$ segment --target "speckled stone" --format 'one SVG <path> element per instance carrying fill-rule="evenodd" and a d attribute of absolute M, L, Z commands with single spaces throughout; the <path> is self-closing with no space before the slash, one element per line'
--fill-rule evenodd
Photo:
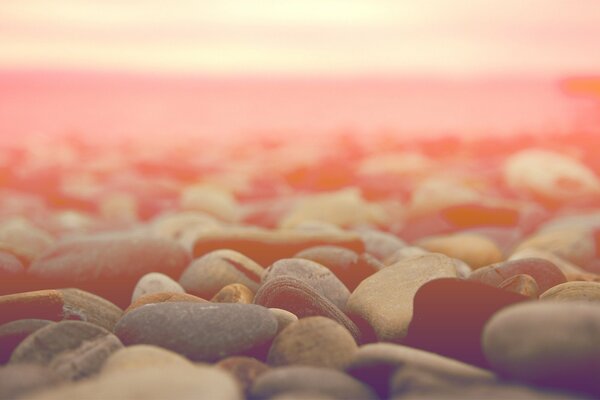
<path fill-rule="evenodd" d="M 185 293 L 185 291 L 178 282 L 177 282 L 168 276 L 164 274 L 156 272 L 151 272 L 141 277 L 135 286 L 132 296 L 131 301 L 133 303 L 139 298 L 144 295 L 163 292 L 180 293 Z"/>
<path fill-rule="evenodd" d="M 273 279 L 263 285 L 256 294 L 254 301 L 257 304 L 270 308 L 280 308 L 291 312 L 301 319 L 302 318 L 313 316 L 322 316 L 330 318 L 344 326 L 353 336 L 359 342 L 361 342 L 362 335 L 356 324 L 345 315 L 342 311 L 326 298 L 322 296 L 303 282 L 295 278 L 288 276 L 282 276 Z"/>
<path fill-rule="evenodd" d="M 32 263 L 28 271 L 31 278 L 43 280 L 45 287 L 76 287 L 99 295 L 121 307 L 126 307 L 130 302 L 132 293 L 136 283 L 145 274 L 151 272 L 162 272 L 176 279 L 190 261 L 190 256 L 177 242 L 162 238 L 134 233 L 109 233 L 75 238 L 57 243 Z"/>
<path fill-rule="evenodd" d="M 109 355 L 123 347 L 118 338 L 106 330 L 94 324 L 78 321 L 65 321 L 49 325 L 36 331 L 23 340 L 12 353 L 10 363 L 33 363 L 49 367 L 59 376 L 69 380 L 77 380 L 91 376 L 98 372 Z"/>
<path fill-rule="evenodd" d="M 320 294 L 328 299 L 343 311 L 351 291 L 326 267 L 318 263 L 309 260 L 297 258 L 279 260 L 267 268 L 264 272 L 261 281 L 266 282 L 277 277 L 286 276 L 290 276 L 302 281 L 311 287 Z"/>
<path fill-rule="evenodd" d="M 306 365 L 342 369 L 349 363 L 357 349 L 356 343 L 350 332 L 337 322 L 325 317 L 316 316 L 301 319 L 291 324 L 274 339 L 268 354 L 268 363 L 275 366 L 296 365 Z"/>
<path fill-rule="evenodd" d="M 229 356 L 246 354 L 270 341 L 277 332 L 277 320 L 268 309 L 252 304 L 240 304 L 214 303 L 206 304 L 186 302 L 148 304 L 125 314 L 115 327 L 115 333 L 126 345 L 137 344 L 150 344 L 166 348 L 183 355 L 194 361 L 215 361 Z"/>
<path fill-rule="evenodd" d="M 397 341 L 405 338 L 413 313 L 413 298 L 419 288 L 429 281 L 440 278 L 457 276 L 456 269 L 451 259 L 441 254 L 430 254 L 414 257 L 385 268 L 363 281 L 355 290 L 350 297 L 347 306 L 348 313 L 358 316 L 369 323 L 373 327 L 380 341 Z"/>
<path fill-rule="evenodd" d="M 370 276 L 384 267 L 384 265 L 372 256 L 366 253 L 359 254 L 351 250 L 338 246 L 316 246 L 304 250 L 296 254 L 294 257 L 301 258 L 313 261 L 325 266 L 337 276 L 346 286 L 349 290 L 353 290 L 366 278 Z"/>
<path fill-rule="evenodd" d="M 291 392 L 309 392 L 317 395 L 328 395 L 334 398 L 347 399 L 377 399 L 376 394 L 371 390 L 369 386 L 353 378 L 342 372 L 328 368 L 304 366 L 291 366 L 287 367 L 281 367 L 273 369 L 261 375 L 255 382 L 251 392 L 253 398 L 269 398 Z"/>
<path fill-rule="evenodd" d="M 587 301 L 595 303 L 600 302 L 600 282 L 567 282 L 555 286 L 549 289 L 540 295 L 540 300 L 565 301 Z"/>
<path fill-rule="evenodd" d="M 180 277 L 179 282 L 186 292 L 200 297 L 209 299 L 216 295 L 222 288 L 230 284 L 237 283 L 243 284 L 254 292 L 258 289 L 263 271 L 263 267 L 258 264 L 250 258 L 239 252 L 225 249 L 221 249 L 206 254 L 192 262 Z"/>
<path fill-rule="evenodd" d="M 564 302 L 536 301 L 512 306 L 499 312 L 486 324 L 483 334 L 482 344 L 485 355 L 493 369 L 503 376 L 523 382 L 539 384 L 547 386 L 586 392 L 600 397 L 600 383 L 597 378 L 600 366 L 600 309 L 595 303 L 583 302 Z"/>
<path fill-rule="evenodd" d="M 23 319 L 13 321 L 0 325 L 0 364 L 5 364 L 9 359 L 14 349 L 28 336 L 39 329 L 52 323 L 52 321 L 39 319 Z"/>

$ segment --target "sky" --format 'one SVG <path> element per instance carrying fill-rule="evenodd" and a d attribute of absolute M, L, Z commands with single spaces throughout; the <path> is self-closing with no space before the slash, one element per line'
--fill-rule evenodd
<path fill-rule="evenodd" d="M 210 0 L 203 1 L 165 0 L 1 0 L 0 5 L 0 69 L 75 69 L 177 74 L 194 73 L 236 75 L 250 74 L 319 75 L 433 74 L 468 76 L 494 74 L 545 75 L 553 76 L 597 74 L 600 70 L 600 0 L 420 0 L 416 1 L 364 0 Z"/>

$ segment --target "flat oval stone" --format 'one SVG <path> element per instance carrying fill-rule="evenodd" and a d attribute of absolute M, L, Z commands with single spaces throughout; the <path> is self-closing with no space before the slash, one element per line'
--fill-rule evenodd
<path fill-rule="evenodd" d="M 178 276 L 189 263 L 190 257 L 183 247 L 176 242 L 162 238 L 132 233 L 111 233 L 77 238 L 58 243 L 33 262 L 29 269 L 29 274 L 34 278 L 44 280 L 46 287 L 76 287 L 99 295 L 122 307 L 128 306 L 134 286 L 143 275 L 150 272 L 162 272 L 174 278 Z"/>
<path fill-rule="evenodd" d="M 281 309 L 277 308 L 268 308 L 273 314 L 276 318 L 278 323 L 278 329 L 277 334 L 278 334 L 289 325 L 294 322 L 298 321 L 298 317 L 294 314 L 286 310 Z"/>
<path fill-rule="evenodd" d="M 348 364 L 357 348 L 354 338 L 343 326 L 331 319 L 319 316 L 301 319 L 291 324 L 279 334 L 275 338 L 269 351 L 267 359 L 268 363 L 275 366 L 296 365 L 306 365 L 342 369 Z"/>
<path fill-rule="evenodd" d="M 543 292 L 556 285 L 566 282 L 566 278 L 562 272 L 553 264 L 547 260 L 532 258 L 509 261 L 492 265 L 473 271 L 469 277 L 470 280 L 474 280 L 494 286 L 498 286 L 507 279 L 516 275 L 525 274 L 534 278 L 541 292 Z"/>
<path fill-rule="evenodd" d="M 111 332 L 117 322 L 123 314 L 123 310 L 111 302 L 101 297 L 89 292 L 75 288 L 59 289 L 63 297 L 63 319 L 75 319 L 93 323 L 106 329 Z"/>
<path fill-rule="evenodd" d="M 549 289 L 540 295 L 540 300 L 567 301 L 586 301 L 595 303 L 600 302 L 600 282 L 567 282 L 555 286 Z"/>
<path fill-rule="evenodd" d="M 302 318 L 313 316 L 321 316 L 332 319 L 345 327 L 359 343 L 362 336 L 360 331 L 356 325 L 342 311 L 326 298 L 322 296 L 303 282 L 290 276 L 282 276 L 273 279 L 263 285 L 256 294 L 254 300 L 255 303 L 269 308 L 280 308 L 291 312 L 301 319 Z"/>
<path fill-rule="evenodd" d="M 115 327 L 115 333 L 126 345 L 137 344 L 150 344 L 162 347 L 183 355 L 195 361 L 215 361 L 233 355 L 245 354 L 267 343 L 277 333 L 277 320 L 268 309 L 253 304 L 229 304 L 225 303 L 211 304 L 173 302 L 169 303 L 148 304 L 125 314 Z"/>
<path fill-rule="evenodd" d="M 328 395 L 334 398 L 347 399 L 377 399 L 376 395 L 368 386 L 340 371 L 328 368 L 304 366 L 289 366 L 272 369 L 261 375 L 255 382 L 251 392 L 253 398 L 269 398 L 289 392 L 309 392 L 318 395 Z"/>
<path fill-rule="evenodd" d="M 102 374 L 111 373 L 127 373 L 127 371 L 151 367 L 151 368 L 158 367 L 170 368 L 173 366 L 192 366 L 193 364 L 186 358 L 176 353 L 160 347 L 151 345 L 132 345 L 118 350 L 111 354 L 104 363 L 101 370 Z"/>
<path fill-rule="evenodd" d="M 396 341 L 401 340 L 406 336 L 413 313 L 413 298 L 419 288 L 428 281 L 440 278 L 457 276 L 456 269 L 451 259 L 441 254 L 428 254 L 406 260 L 385 268 L 363 281 L 351 295 L 347 304 L 347 309 L 350 314 L 358 316 L 369 323 L 373 328 L 380 341 Z"/>
<path fill-rule="evenodd" d="M 259 376 L 270 370 L 269 366 L 258 360 L 256 358 L 239 356 L 233 356 L 222 360 L 215 364 L 215 366 L 223 369 L 233 375 L 241 386 L 246 396 L 249 396 L 252 387 Z"/>
<path fill-rule="evenodd" d="M 258 289 L 264 268 L 250 258 L 236 251 L 225 249 L 221 249 L 208 253 L 193 261 L 180 277 L 179 282 L 186 292 L 201 297 L 210 299 L 214 296 L 225 286 L 234 283 L 240 283 L 246 286 L 254 292 Z"/>
<path fill-rule="evenodd" d="M 28 336 L 32 333 L 45 326 L 52 323 L 52 321 L 40 319 L 24 319 L 13 321 L 0 325 L 0 364 L 5 364 L 9 359 L 14 349 Z"/>
<path fill-rule="evenodd" d="M 209 301 L 193 295 L 185 293 L 178 293 L 163 292 L 159 293 L 155 293 L 144 295 L 139 298 L 134 302 L 125 310 L 125 314 L 142 306 L 147 304 L 151 304 L 173 302 L 182 302 L 205 303 L 209 303 Z"/>
<path fill-rule="evenodd" d="M 31 395 L 35 392 L 55 386 L 64 381 L 49 368 L 34 364 L 12 364 L 0 368 L 0 399 L 13 399 L 22 398 L 27 395 Z"/>
<path fill-rule="evenodd" d="M 435 353 L 481 367 L 488 368 L 487 362 L 481 350 L 481 335 L 486 322 L 498 311 L 512 304 L 529 300 L 525 296 L 483 284 L 478 282 L 447 278 L 434 280 L 423 285 L 414 296 L 414 316 L 403 344 Z"/>
<path fill-rule="evenodd" d="M 167 368 L 145 368 L 101 375 L 96 379 L 90 379 L 69 385 L 60 386 L 53 389 L 40 392 L 28 398 L 28 400 L 53 400 L 76 399 L 96 400 L 117 399 L 141 399 L 150 400 L 179 399 L 191 400 L 200 398 L 226 400 L 242 400 L 243 398 L 240 388 L 234 378 L 228 373 L 218 368 L 206 366 L 176 366 L 172 365 Z"/>
<path fill-rule="evenodd" d="M 532 299 L 537 299 L 539 295 L 539 289 L 537 283 L 535 279 L 529 275 L 523 274 L 519 274 L 511 277 L 502 282 L 498 287 L 501 289 L 507 290 L 515 293 L 523 295 Z"/>
<path fill-rule="evenodd" d="M 471 268 L 476 269 L 488 265 L 502 261 L 503 257 L 502 253 L 496 243 L 482 235 L 470 233 L 457 233 L 448 235 L 432 236 L 420 239 L 416 244 L 420 247 L 431 252 L 441 253 L 453 258 L 461 260 L 468 264 Z"/>
<path fill-rule="evenodd" d="M 585 302 L 543 302 L 518 304 L 500 311 L 486 324 L 483 334 L 482 344 L 485 355 L 493 369 L 503 376 L 524 382 L 585 392 L 600 396 L 600 382 L 597 377 L 600 366 L 600 309 L 596 304 Z"/>
<path fill-rule="evenodd" d="M 237 283 L 233 283 L 235 284 L 230 284 L 222 288 L 211 300 L 211 302 L 222 303 L 233 303 L 248 304 L 252 304 L 254 296 L 254 292 L 244 285 Z"/>
<path fill-rule="evenodd" d="M 296 253 L 307 248 L 322 245 L 335 245 L 344 247 L 359 253 L 364 252 L 364 245 L 357 234 L 342 231 L 338 232 L 320 232 L 297 230 L 269 230 L 256 228 L 238 227 L 228 227 L 202 232 L 196 240 L 193 246 L 193 257 L 200 257 L 215 250 L 224 249 L 230 249 L 243 254 L 262 265 L 269 265 L 280 259 L 293 257 Z"/>
<path fill-rule="evenodd" d="M 13 352 L 11 358 L 10 363 L 33 363 L 49 367 L 58 375 L 69 380 L 76 380 L 88 377 L 98 372 L 109 355 L 123 346 L 117 337 L 101 327 L 90 323 L 78 321 L 65 321 L 51 324 L 34 332 L 22 341 Z"/>
<path fill-rule="evenodd" d="M 404 379 L 406 375 L 399 371 L 409 369 L 419 369 L 422 375 L 435 375 L 442 389 L 459 385 L 496 382 L 496 378 L 491 372 L 459 361 L 421 350 L 401 345 L 389 343 L 376 343 L 362 346 L 354 354 L 353 358 L 346 368 L 347 373 L 363 382 L 368 383 L 378 394 L 380 398 L 390 398 L 392 394 L 397 394 L 407 387 L 412 391 L 427 390 L 431 389 L 428 381 L 413 380 L 408 382 Z"/>
<path fill-rule="evenodd" d="M 339 278 L 349 290 L 353 290 L 366 278 L 384 267 L 383 265 L 367 253 L 358 254 L 351 250 L 338 246 L 316 246 L 301 251 L 293 257 L 310 260 L 325 266 Z"/>
<path fill-rule="evenodd" d="M 264 271 L 262 278 L 262 282 L 267 282 L 274 278 L 284 276 L 290 276 L 302 281 L 311 287 L 323 296 L 327 298 L 339 308 L 344 311 L 350 293 L 347 287 L 326 267 L 313 261 L 296 258 L 278 260 Z"/>
<path fill-rule="evenodd" d="M 132 296 L 131 301 L 133 304 L 139 297 L 148 294 L 164 292 L 179 293 L 185 293 L 185 291 L 178 282 L 166 275 L 158 272 L 151 272 L 141 277 L 135 286 Z"/>

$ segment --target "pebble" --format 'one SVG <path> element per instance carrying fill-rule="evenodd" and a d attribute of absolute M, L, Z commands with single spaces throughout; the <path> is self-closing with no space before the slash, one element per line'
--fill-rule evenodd
<path fill-rule="evenodd" d="M 334 304 L 303 282 L 290 276 L 282 276 L 273 279 L 261 286 L 254 299 L 255 304 L 270 308 L 278 308 L 289 311 L 295 315 L 300 319 L 312 316 L 322 316 L 333 320 L 339 323 L 347 329 L 353 336 L 357 342 L 361 341 L 362 335 L 360 330 L 350 318 Z"/>
<path fill-rule="evenodd" d="M 59 290 L 63 297 L 63 319 L 76 319 L 88 322 L 93 323 L 106 329 L 112 331 L 116 322 L 122 317 L 123 310 L 109 301 L 92 293 L 82 290 L 73 288 Z"/>
<path fill-rule="evenodd" d="M 597 378 L 600 365 L 600 309 L 596 304 L 586 302 L 567 302 L 535 301 L 512 306 L 495 314 L 486 325 L 483 334 L 482 344 L 485 355 L 493 369 L 503 376 L 523 382 L 589 393 L 595 396 L 600 396 L 600 383 Z"/>
<path fill-rule="evenodd" d="M 354 290 L 364 279 L 370 276 L 384 267 L 384 265 L 372 256 L 366 253 L 359 254 L 349 249 L 338 246 L 316 246 L 301 251 L 293 256 L 295 257 L 310 260 L 325 266 L 339 278 L 350 291 Z"/>
<path fill-rule="evenodd" d="M 60 384 L 64 381 L 53 372 L 50 368 L 34 364 L 13 364 L 4 367 L 0 367 L 0 399 L 14 399 L 21 398 L 25 396 L 33 394 L 38 391 Z"/>
<path fill-rule="evenodd" d="M 348 288 L 326 267 L 318 263 L 309 260 L 298 258 L 291 258 L 277 261 L 266 269 L 263 274 L 262 279 L 263 283 L 267 282 L 272 279 L 283 276 L 289 276 L 300 280 L 328 299 L 340 309 L 344 310 L 348 299 L 350 295 Z"/>
<path fill-rule="evenodd" d="M 486 322 L 498 311 L 512 304 L 529 300 L 524 296 L 477 282 L 449 278 L 433 280 L 425 284 L 419 289 L 414 297 L 414 316 L 403 344 L 435 353 L 487 369 L 487 362 L 481 350 L 481 335 Z"/>
<path fill-rule="evenodd" d="M 539 296 L 539 288 L 537 283 L 535 279 L 529 275 L 525 274 L 518 274 L 506 279 L 502 283 L 498 285 L 499 288 L 523 295 L 532 299 L 537 299 Z"/>
<path fill-rule="evenodd" d="M 96 400 L 117 399 L 131 399 L 160 400 L 169 399 L 196 400 L 200 398 L 226 400 L 243 400 L 243 395 L 235 379 L 228 373 L 218 368 L 206 366 L 178 366 L 172 365 L 167 368 L 144 368 L 137 370 L 131 370 L 121 373 L 102 374 L 98 378 L 86 380 L 72 385 L 60 386 L 50 390 L 45 390 L 27 398 L 27 400 L 53 400 L 76 399 Z"/>
<path fill-rule="evenodd" d="M 179 293 L 185 293 L 185 291 L 180 284 L 168 276 L 164 274 L 156 272 L 151 272 L 141 277 L 135 286 L 132 296 L 131 301 L 133 303 L 142 296 L 148 294 L 164 292 Z"/>
<path fill-rule="evenodd" d="M 600 282 L 567 282 L 555 286 L 542 293 L 540 297 L 541 300 L 564 301 L 586 301 L 595 303 L 600 302 Z"/>
<path fill-rule="evenodd" d="M 118 338 L 108 331 L 94 324 L 78 321 L 64 321 L 46 326 L 34 332 L 22 341 L 12 353 L 10 363 L 34 363 L 49 367 L 62 378 L 70 380 L 77 380 L 88 377 L 97 373 L 110 354 L 123 347 Z"/>
<path fill-rule="evenodd" d="M 239 207 L 234 196 L 230 193 L 217 187 L 205 184 L 200 184 L 187 187 L 181 192 L 180 202 L 181 210 L 188 211 L 204 212 L 221 220 L 227 222 L 231 222 L 236 221 L 239 217 Z"/>
<path fill-rule="evenodd" d="M 250 353 L 269 342 L 277 332 L 277 320 L 268 309 L 256 305 L 245 304 L 173 302 L 144 305 L 125 314 L 115 327 L 114 332 L 125 345 L 140 344 L 150 344 L 162 347 L 183 355 L 194 361 L 215 361 L 229 356 Z"/>
<path fill-rule="evenodd" d="M 316 396 L 321 395 L 325 395 L 341 399 L 377 399 L 376 394 L 371 390 L 369 386 L 355 379 L 344 373 L 334 369 L 320 367 L 302 366 L 289 366 L 272 369 L 261 375 L 255 382 L 251 390 L 252 398 L 269 398 L 291 392 L 302 392 L 314 394 Z"/>
<path fill-rule="evenodd" d="M 166 239 L 134 233 L 111 233 L 76 238 L 59 242 L 31 264 L 28 272 L 32 278 L 45 280 L 47 287 L 75 287 L 95 293 L 125 308 L 130 302 L 134 286 L 143 275 L 150 272 L 162 272 L 172 277 L 177 277 L 189 263 L 190 258 L 185 249 L 175 242 Z"/>
<path fill-rule="evenodd" d="M 176 353 L 160 347 L 151 345 L 131 345 L 118 350 L 113 353 L 107 358 L 102 367 L 101 373 L 104 374 L 116 372 L 124 374 L 131 370 L 136 370 L 144 368 L 153 368 L 155 367 L 168 368 L 180 366 L 189 366 L 193 365 L 188 359 Z"/>
<path fill-rule="evenodd" d="M 357 234 L 343 231 L 337 232 L 318 232 L 299 230 L 269 230 L 260 228 L 238 227 L 227 227 L 204 232 L 197 238 L 193 246 L 193 257 L 200 257 L 215 250 L 224 249 L 231 249 L 243 254 L 255 261 L 260 265 L 270 265 L 280 259 L 293 257 L 297 253 L 307 248 L 322 245 L 335 245 L 344 247 L 359 253 L 364 252 L 364 244 Z"/>
<path fill-rule="evenodd" d="M 6 220 L 0 224 L 0 248 L 8 250 L 22 261 L 25 265 L 29 265 L 31 261 L 38 257 L 54 244 L 55 239 L 46 231 L 36 226 L 26 219 L 21 217 L 16 217 Z"/>
<path fill-rule="evenodd" d="M 14 255 L 8 252 L 0 250 L 0 277 L 2 284 L 0 287 L 0 295 L 7 293 L 11 291 L 15 290 L 15 283 L 20 284 L 25 275 L 25 268 L 20 260 Z M 17 285 L 16 292 L 19 288 Z"/>
<path fill-rule="evenodd" d="M 273 314 L 276 318 L 278 323 L 278 329 L 277 334 L 278 334 L 289 325 L 294 322 L 298 321 L 298 317 L 294 314 L 286 310 L 281 309 L 277 308 L 268 308 Z"/>
<path fill-rule="evenodd" d="M 13 321 L 0 325 L 0 364 L 4 364 L 8 362 L 13 351 L 25 338 L 35 331 L 52 323 L 52 321 L 40 319 L 23 319 Z"/>
<path fill-rule="evenodd" d="M 266 364 L 256 359 L 257 358 L 238 356 L 232 356 L 224 359 L 215 364 L 215 366 L 223 369 L 233 375 L 241 386 L 243 391 L 247 397 L 250 393 L 251 389 L 258 377 L 264 373 L 270 370 L 270 367 Z"/>
<path fill-rule="evenodd" d="M 525 274 L 530 276 L 535 279 L 540 292 L 543 292 L 556 285 L 566 282 L 566 278 L 559 268 L 550 262 L 543 259 L 529 258 L 510 261 L 492 265 L 473 271 L 469 277 L 470 280 L 474 280 L 494 286 L 498 286 L 507 279 L 517 275 Z"/>
<path fill-rule="evenodd" d="M 211 228 L 220 226 L 220 223 L 213 217 L 205 213 L 193 211 L 181 211 L 181 212 L 162 214 L 153 219 L 150 227 L 151 231 L 162 237 L 174 240 L 179 239 L 188 231 L 197 227 L 206 227 Z"/>
<path fill-rule="evenodd" d="M 270 348 L 267 359 L 268 363 L 274 366 L 301 365 L 342 369 L 350 362 L 354 353 L 357 349 L 357 345 L 352 335 L 341 325 L 331 319 L 319 316 L 301 319 L 291 324 L 276 336 Z"/>
<path fill-rule="evenodd" d="M 568 281 L 591 281 L 600 279 L 600 275 L 593 274 L 558 256 L 547 251 L 531 248 L 527 248 L 514 252 L 508 259 L 508 261 L 530 258 L 535 258 L 544 259 L 552 263 L 562 271 Z"/>
<path fill-rule="evenodd" d="M 461 385 L 477 383 L 488 383 L 496 381 L 495 375 L 489 371 L 466 364 L 459 361 L 421 350 L 401 345 L 389 343 L 376 343 L 362 346 L 356 351 L 346 369 L 348 374 L 368 384 L 376 391 L 380 398 L 389 398 L 392 394 L 396 395 L 403 391 L 406 395 L 412 391 L 431 390 L 431 380 L 422 378 L 434 376 L 436 381 L 436 388 L 441 391 Z M 406 379 L 407 370 L 420 370 L 420 375 L 413 379 Z"/>
<path fill-rule="evenodd" d="M 421 239 L 416 242 L 418 246 L 431 252 L 440 253 L 463 261 L 474 269 L 502 261 L 504 256 L 496 243 L 482 235 L 470 233 L 458 233 L 454 234 L 434 236 Z"/>
<path fill-rule="evenodd" d="M 237 283 L 233 283 L 235 284 L 230 284 L 222 288 L 211 300 L 211 302 L 220 303 L 230 303 L 253 304 L 254 292 L 244 285 Z"/>
<path fill-rule="evenodd" d="M 178 293 L 162 292 L 160 293 L 154 293 L 145 295 L 140 297 L 127 308 L 124 313 L 126 314 L 144 305 L 149 304 L 163 303 L 174 302 L 185 302 L 204 303 L 208 303 L 208 301 L 199 297 L 190 294 L 184 293 Z"/>
<path fill-rule="evenodd" d="M 180 277 L 179 282 L 186 292 L 200 297 L 209 299 L 216 295 L 223 287 L 233 283 L 240 283 L 244 285 L 254 292 L 258 289 L 261 280 L 261 276 L 264 270 L 262 266 L 243 254 L 233 250 L 221 249 L 206 254 L 192 262 L 185 270 Z"/>
<path fill-rule="evenodd" d="M 373 229 L 361 229 L 357 231 L 361 238 L 365 246 L 365 252 L 373 256 L 378 260 L 382 262 L 400 249 L 407 246 L 406 242 L 393 234 Z"/>
<path fill-rule="evenodd" d="M 446 277 L 457 277 L 455 265 L 449 257 L 439 254 L 428 254 L 411 258 L 385 268 L 366 279 L 354 290 L 347 303 L 347 310 L 351 315 L 355 315 L 366 321 L 371 325 L 380 341 L 399 341 L 405 337 L 413 314 L 413 298 L 419 288 L 428 281 Z"/>

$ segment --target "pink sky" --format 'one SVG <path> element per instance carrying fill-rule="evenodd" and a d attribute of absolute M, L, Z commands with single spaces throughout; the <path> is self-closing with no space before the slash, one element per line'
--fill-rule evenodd
<path fill-rule="evenodd" d="M 150 0 L 92 1 L 74 0 L 2 0 L 0 4 L 0 69 L 91 69 L 165 73 L 272 74 L 415 74 L 475 75 L 498 74 L 539 74 L 555 76 L 600 73 L 600 0 L 492 0 L 480 1 L 458 0 L 382 1 L 362 0 L 267 0 L 261 1 L 239 0 L 174 1 Z"/>

